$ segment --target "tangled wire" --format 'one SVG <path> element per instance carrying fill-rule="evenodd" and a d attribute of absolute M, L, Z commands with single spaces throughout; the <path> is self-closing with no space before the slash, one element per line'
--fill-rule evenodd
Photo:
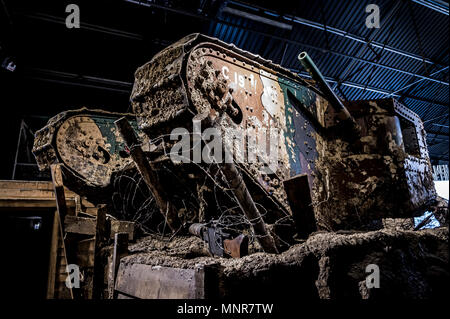
<path fill-rule="evenodd" d="M 229 233 L 243 233 L 248 236 L 250 244 L 257 242 L 257 236 L 253 231 L 252 225 L 255 221 L 248 219 L 246 215 L 242 213 L 240 206 L 217 163 L 207 164 L 200 164 L 189 161 L 186 165 L 194 164 L 202 173 L 201 178 L 197 180 L 197 189 L 192 189 L 192 185 L 183 185 L 183 180 L 179 178 L 173 167 L 163 166 L 164 178 L 171 178 L 183 192 L 171 192 L 171 199 L 177 204 L 177 208 L 182 210 L 182 214 L 191 216 L 183 219 L 192 222 L 208 222 L 213 221 L 215 226 L 222 231 Z M 112 198 L 113 207 L 118 218 L 134 222 L 138 231 L 143 235 L 158 235 L 162 237 L 166 235 L 168 228 L 166 222 L 145 182 L 137 170 L 133 165 L 116 176 L 113 183 L 114 190 Z M 278 226 L 289 226 L 290 215 L 286 214 L 271 224 L 271 229 Z M 208 216 L 203 221 L 200 212 L 202 206 L 213 207 L 215 211 L 213 216 Z M 263 220 L 270 213 L 263 203 L 254 200 Z M 203 187 L 207 188 L 212 194 L 208 200 L 200 196 L 197 190 Z M 275 232 L 270 231 L 276 242 L 289 246 L 291 245 L 278 236 Z M 164 155 L 168 158 L 171 154 L 164 149 Z"/>

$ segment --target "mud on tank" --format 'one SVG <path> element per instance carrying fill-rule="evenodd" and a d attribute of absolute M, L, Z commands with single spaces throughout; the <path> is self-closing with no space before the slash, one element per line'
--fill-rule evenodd
<path fill-rule="evenodd" d="M 173 128 L 185 128 L 192 142 L 195 137 L 194 123 L 200 123 L 203 129 L 211 127 L 219 128 L 226 149 L 234 155 L 234 162 L 253 201 L 279 248 L 290 246 L 294 237 L 304 238 L 317 229 L 332 231 L 350 229 L 364 230 L 374 228 L 382 218 L 395 217 L 407 218 L 421 213 L 436 198 L 423 125 L 417 115 L 393 99 L 342 103 L 331 91 L 312 61 L 304 63 L 305 68 L 311 73 L 313 80 L 307 80 L 272 62 L 223 42 L 200 34 L 192 34 L 164 49 L 136 71 L 131 101 L 137 124 L 135 128 L 146 140 L 146 156 L 160 178 L 160 188 L 170 196 L 181 225 L 219 220 L 229 227 L 249 232 L 250 220 L 242 218 L 241 203 L 237 202 L 221 171 L 220 164 L 183 162 L 175 164 L 170 157 L 170 150 L 177 141 L 169 138 Z M 67 176 L 78 181 L 73 184 L 74 191 L 84 191 L 96 196 L 96 185 L 92 175 L 77 174 L 73 161 L 66 160 L 61 152 L 64 141 L 58 142 L 56 137 L 67 118 L 59 117 L 36 134 L 34 153 L 42 169 L 58 161 L 75 173 Z M 127 158 L 116 155 L 128 151 L 124 143 L 105 143 L 106 137 L 93 140 L 94 146 L 85 147 L 85 156 L 75 159 L 77 168 L 84 162 L 98 161 L 89 152 L 98 152 L 101 145 L 101 156 L 116 158 L 117 166 L 108 169 L 108 180 L 102 177 L 102 201 L 111 201 L 111 186 L 119 173 L 134 169 Z M 271 162 L 276 167 L 268 171 L 263 169 L 271 159 L 264 150 L 256 150 L 258 161 L 249 161 L 249 154 L 256 151 L 247 138 L 235 138 L 234 131 L 250 132 L 252 137 L 269 140 L 275 129 L 278 156 Z M 109 134 L 108 139 L 121 139 L 115 134 Z M 261 142 L 269 152 L 271 143 Z M 111 118 L 118 118 L 119 114 L 110 114 Z M 39 142 L 45 134 L 45 143 Z M 83 188 L 83 183 L 93 187 Z M 201 148 L 207 144 L 201 140 Z M 193 156 L 191 148 L 188 156 Z"/>

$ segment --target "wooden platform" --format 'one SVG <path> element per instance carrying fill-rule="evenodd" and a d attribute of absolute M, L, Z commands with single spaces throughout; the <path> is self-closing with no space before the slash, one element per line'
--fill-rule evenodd
<path fill-rule="evenodd" d="M 134 240 L 134 222 L 117 220 L 112 217 L 106 218 L 107 213 L 105 204 L 96 206 L 63 186 L 62 181 L 54 185 L 51 181 L 22 181 L 0 180 L 0 213 L 6 217 L 11 216 L 34 216 L 45 219 L 46 230 L 50 242 L 43 244 L 43 255 L 49 253 L 47 287 L 42 288 L 47 290 L 46 298 L 51 299 L 99 299 L 106 288 L 103 260 L 101 254 L 101 249 L 114 239 L 116 234 L 126 234 L 127 240 Z M 65 267 L 69 264 L 77 264 L 87 275 L 80 289 L 68 289 L 66 285 L 67 271 Z M 59 212 L 64 205 L 64 213 Z M 55 195 L 55 190 L 58 195 L 58 201 Z"/>
<path fill-rule="evenodd" d="M 28 208 L 32 209 L 47 208 L 56 208 L 55 195 L 53 189 L 53 185 L 51 181 L 27 181 L 5 180 L 0 180 L 0 210 L 3 208 Z M 74 208 L 76 204 L 76 198 L 80 197 L 66 188 L 65 187 L 66 201 L 68 207 Z"/>
<path fill-rule="evenodd" d="M 42 248 L 42 252 L 48 251 L 49 258 L 48 263 L 47 286 L 40 289 L 46 291 L 46 298 L 69 299 L 73 298 L 72 291 L 66 287 L 65 282 L 67 276 L 66 267 L 68 263 L 66 253 L 62 232 L 60 218 L 57 211 L 55 194 L 53 185 L 51 181 L 32 181 L 0 180 L 0 212 L 4 217 L 13 216 L 36 216 L 42 218 L 44 224 L 51 224 L 47 226 L 40 226 L 48 232 L 49 243 L 43 243 L 49 246 Z M 67 189 L 65 189 L 66 199 L 66 205 L 69 211 L 74 212 L 77 205 L 81 205 L 81 197 Z M 45 257 L 41 257 L 43 258 L 36 263 L 42 263 Z M 15 235 L 21 237 L 22 233 L 16 233 Z"/>

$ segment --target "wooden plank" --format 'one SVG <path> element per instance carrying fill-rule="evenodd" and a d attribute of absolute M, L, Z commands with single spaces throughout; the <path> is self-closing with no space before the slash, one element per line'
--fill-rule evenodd
<path fill-rule="evenodd" d="M 0 180 L 0 211 L 16 209 L 38 210 L 44 208 L 57 208 L 57 197 L 56 199 L 53 183 L 49 181 L 10 181 Z M 63 186 L 62 189 L 66 201 L 65 203 L 68 215 L 77 215 L 76 212 L 82 210 L 91 215 L 96 215 L 97 209 L 93 204 Z"/>
<path fill-rule="evenodd" d="M 117 299 L 136 299 L 136 298 L 129 296 L 126 295 L 119 292 L 117 294 Z"/>
<path fill-rule="evenodd" d="M 59 233 L 59 229 L 58 220 L 55 212 L 53 219 L 52 237 L 51 238 L 50 253 L 49 264 L 47 284 L 47 292 L 46 299 L 53 299 L 54 297 L 55 284 L 56 274 L 57 259 L 58 249 Z"/>
<path fill-rule="evenodd" d="M 74 216 L 67 215 L 64 220 L 65 230 L 68 233 L 72 233 L 86 235 L 95 235 L 96 233 L 96 223 L 97 223 L 95 218 L 90 218 Z"/>
<path fill-rule="evenodd" d="M 107 229 L 106 218 L 107 210 L 106 205 L 101 205 L 97 211 L 96 226 L 95 241 L 94 264 L 93 291 L 93 299 L 99 299 L 103 297 L 104 285 L 104 263 L 102 262 L 101 249 L 107 244 L 109 237 L 107 233 Z"/>
<path fill-rule="evenodd" d="M 128 255 L 128 233 L 116 233 L 114 239 L 114 243 L 113 254 L 111 262 L 109 269 L 108 278 L 108 299 L 114 299 L 114 290 L 116 278 L 121 258 L 122 258 Z"/>
<path fill-rule="evenodd" d="M 204 269 L 203 265 L 198 265 L 193 269 L 188 269 L 154 266 L 142 264 L 129 264 L 121 263 L 119 267 L 115 288 L 119 295 L 122 294 L 142 299 L 201 299 L 205 298 L 205 282 Z"/>
<path fill-rule="evenodd" d="M 0 180 L 0 189 L 28 189 L 26 188 L 32 189 L 49 190 L 53 190 L 53 186 L 51 182 L 47 181 L 29 181 L 7 180 Z"/>
<path fill-rule="evenodd" d="M 134 222 L 115 220 L 111 220 L 111 227 L 110 238 L 114 239 L 115 238 L 115 234 L 120 233 L 128 233 L 128 240 L 133 242 L 134 238 L 134 230 L 135 224 Z"/>
<path fill-rule="evenodd" d="M 77 262 L 78 266 L 82 268 L 87 267 L 94 267 L 94 262 L 95 244 L 95 240 L 94 238 L 90 238 L 88 239 L 82 240 L 77 243 L 76 253 L 77 255 Z"/>
<path fill-rule="evenodd" d="M 6 180 L 0 180 L 0 189 L 5 190 L 9 190 L 13 191 L 14 190 L 20 191 L 21 190 L 39 190 L 44 192 L 48 191 L 53 193 L 53 185 L 51 181 L 28 181 Z M 75 193 L 65 188 L 66 196 L 69 197 L 74 197 Z"/>
<path fill-rule="evenodd" d="M 31 181 L 9 180 L 0 180 L 0 188 L 9 188 L 13 189 L 15 188 L 20 189 L 24 189 L 28 188 L 32 189 L 51 190 L 53 190 L 53 186 L 51 182 L 52 181 Z"/>
<path fill-rule="evenodd" d="M 24 198 L 43 199 L 55 199 L 54 192 L 53 190 L 28 189 L 16 189 L 2 188 L 1 194 L 1 198 L 4 199 L 20 199 Z"/>
<path fill-rule="evenodd" d="M 56 207 L 56 199 L 54 189 L 52 182 L 24 181 L 6 181 L 0 180 L 0 208 L 51 208 Z M 77 195 L 64 187 L 63 187 L 66 200 L 66 206 L 72 208 L 75 206 L 74 200 Z"/>
<path fill-rule="evenodd" d="M 87 213 L 89 213 L 89 210 L 95 211 L 95 214 L 96 216 L 97 206 L 90 202 L 84 197 L 81 197 L 81 200 L 82 208 L 83 206 Z"/>
<path fill-rule="evenodd" d="M 55 198 L 43 199 L 33 199 L 21 198 L 1 199 L 0 197 L 0 208 L 28 208 L 33 209 L 33 208 L 37 209 L 44 208 L 56 208 L 56 203 Z M 73 209 L 75 206 L 75 201 L 67 201 L 66 206 Z"/>
<path fill-rule="evenodd" d="M 56 277 L 55 290 L 55 298 L 60 299 L 74 299 L 72 289 L 66 286 L 65 277 L 66 279 L 68 274 L 66 269 L 67 261 L 67 256 L 65 246 L 62 225 L 61 218 L 57 210 L 55 214 L 57 220 L 59 236 L 58 237 L 58 257 L 57 264 L 56 268 L 58 269 Z"/>
<path fill-rule="evenodd" d="M 50 167 L 52 179 L 56 201 L 56 206 L 61 220 L 64 220 L 67 213 L 66 199 L 65 198 L 63 181 L 61 169 L 61 164 L 52 164 Z"/>

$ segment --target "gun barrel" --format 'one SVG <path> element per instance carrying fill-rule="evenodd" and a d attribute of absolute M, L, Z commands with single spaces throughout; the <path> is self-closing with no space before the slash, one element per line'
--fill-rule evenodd
<path fill-rule="evenodd" d="M 191 225 L 190 224 L 189 230 L 188 228 L 189 233 L 200 238 L 202 238 L 202 231 L 205 225 L 201 223 L 195 223 Z"/>
<path fill-rule="evenodd" d="M 359 127 L 353 118 L 345 107 L 340 99 L 329 86 L 325 80 L 323 76 L 315 64 L 307 53 L 308 52 L 301 52 L 298 57 L 299 60 L 303 66 L 317 84 L 327 99 L 338 114 L 337 116 L 339 120 L 346 123 L 346 124 L 352 132 L 360 133 Z"/>

